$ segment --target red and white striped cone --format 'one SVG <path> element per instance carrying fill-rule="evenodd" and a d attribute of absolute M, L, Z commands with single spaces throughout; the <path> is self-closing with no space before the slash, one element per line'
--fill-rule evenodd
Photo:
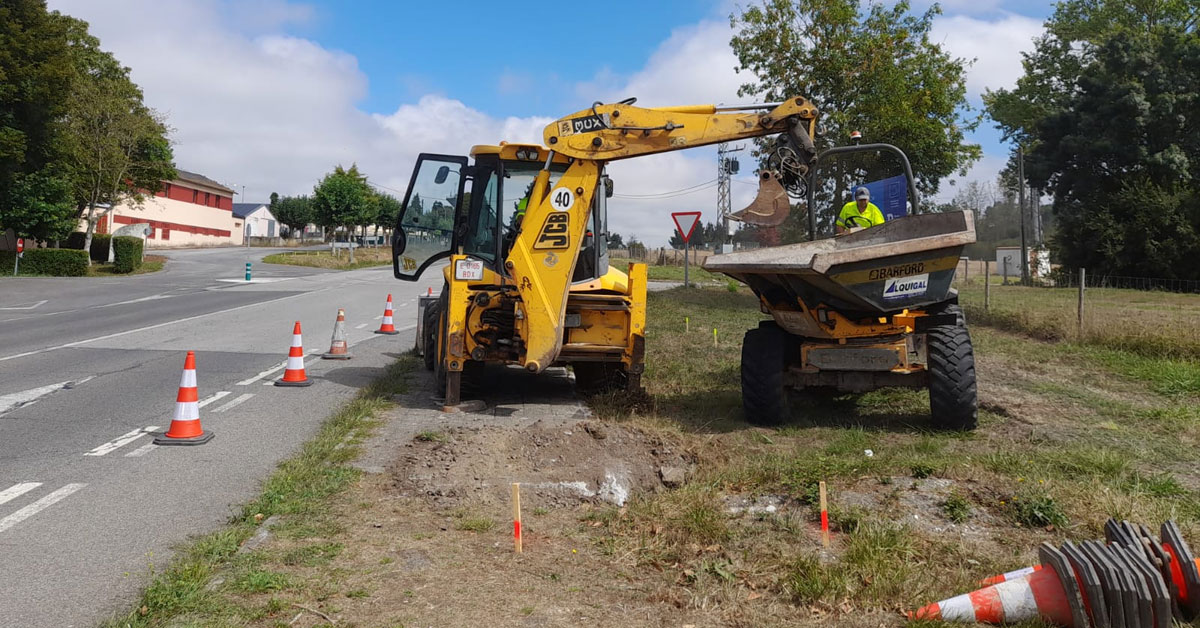
<path fill-rule="evenodd" d="M 986 578 L 980 581 L 980 585 L 992 585 L 1024 577 L 1042 569 L 1042 565 L 1034 565 L 1036 566 L 1022 568 Z"/>
<path fill-rule="evenodd" d="M 400 333 L 395 328 L 393 318 L 393 306 L 392 295 L 388 294 L 385 306 L 385 310 L 381 326 L 375 333 L 379 334 L 396 335 Z"/>
<path fill-rule="evenodd" d="M 294 325 L 293 338 L 283 378 L 275 382 L 275 386 L 303 387 L 312 385 L 312 381 L 307 378 L 303 360 L 304 354 L 302 343 L 300 322 L 296 321 Z"/>
<path fill-rule="evenodd" d="M 352 357 L 348 350 L 348 344 L 346 339 L 345 324 L 345 314 L 343 309 L 339 308 L 331 341 L 331 346 L 328 352 L 322 355 L 322 359 L 351 359 Z"/>
<path fill-rule="evenodd" d="M 202 430 L 199 414 L 198 393 L 194 351 L 188 351 L 185 359 L 185 363 L 180 385 L 178 390 L 176 406 L 173 419 L 168 431 L 155 437 L 154 445 L 197 445 L 205 443 L 213 438 L 213 433 Z"/>
<path fill-rule="evenodd" d="M 909 619 L 936 619 L 955 622 L 976 622 L 996 624 L 1013 623 L 1042 617 L 1057 625 L 1078 628 L 1087 628 L 1083 626 L 1074 626 L 1072 611 L 1066 593 L 1054 569 L 1041 569 L 1025 577 L 1006 581 L 929 605 L 909 614 Z"/>

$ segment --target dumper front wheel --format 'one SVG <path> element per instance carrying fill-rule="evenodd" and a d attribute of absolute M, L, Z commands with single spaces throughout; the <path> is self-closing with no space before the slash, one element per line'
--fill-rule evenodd
<path fill-rule="evenodd" d="M 958 306 L 950 306 L 945 313 L 959 313 L 959 325 L 941 325 L 931 328 L 927 333 L 929 384 L 931 413 L 934 426 L 940 429 L 963 431 L 973 430 L 977 425 L 977 394 L 975 365 L 971 340 Z"/>
<path fill-rule="evenodd" d="M 747 331 L 742 344 L 741 371 L 742 396 L 745 419 L 754 425 L 779 425 L 791 416 L 784 376 L 787 364 L 787 348 L 793 344 L 787 333 L 771 321 L 763 321 L 758 328 Z"/>

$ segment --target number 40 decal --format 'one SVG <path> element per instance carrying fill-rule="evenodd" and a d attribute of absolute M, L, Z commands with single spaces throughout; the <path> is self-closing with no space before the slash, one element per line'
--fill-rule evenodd
<path fill-rule="evenodd" d="M 552 205 L 554 209 L 562 211 L 568 210 L 573 206 L 575 199 L 574 193 L 569 189 L 565 187 L 560 187 L 552 192 Z"/>

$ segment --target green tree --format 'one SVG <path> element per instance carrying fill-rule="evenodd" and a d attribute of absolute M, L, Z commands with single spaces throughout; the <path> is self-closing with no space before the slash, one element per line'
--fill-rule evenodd
<path fill-rule="evenodd" d="M 1069 268 L 1085 267 L 1094 273 L 1192 279 L 1200 278 L 1200 134 L 1195 122 L 1200 119 L 1200 35 L 1182 27 L 1157 27 L 1151 33 L 1120 29 L 1093 53 L 1060 111 L 1043 119 L 1032 132 L 1037 144 L 1028 160 L 1027 174 L 1034 185 L 1053 189 L 1057 231 L 1053 240 L 1062 263 Z"/>
<path fill-rule="evenodd" d="M 380 228 L 384 229 L 386 235 L 394 226 L 399 215 L 402 205 L 400 201 L 390 194 L 384 193 L 377 193 L 377 214 L 374 220 L 375 230 L 375 234 L 379 233 Z"/>
<path fill-rule="evenodd" d="M 62 120 L 69 102 L 73 71 L 67 40 L 67 24 L 55 13 L 48 12 L 44 0 L 9 0 L 0 5 L 0 229 L 11 228 L 21 237 L 58 239 L 70 232 L 70 192 L 67 175 L 61 165 L 63 125 Z"/>
<path fill-rule="evenodd" d="M 302 233 L 306 226 L 315 221 L 314 213 L 310 197 L 306 195 L 296 196 L 285 196 L 281 197 L 274 193 L 272 195 L 273 201 L 270 207 L 270 211 L 280 223 L 286 225 L 289 229 L 289 235 L 295 237 L 296 233 Z"/>
<path fill-rule="evenodd" d="M 609 233 L 607 237 L 607 244 L 610 249 L 621 249 L 625 248 L 625 243 L 622 236 L 617 233 Z"/>
<path fill-rule="evenodd" d="M 814 101 L 821 113 L 822 135 L 816 139 L 818 149 L 846 143 L 851 131 L 861 130 L 870 142 L 886 142 L 903 148 L 910 159 L 919 190 L 928 198 L 937 192 L 941 178 L 964 170 L 982 154 L 979 146 L 965 141 L 964 133 L 974 129 L 979 122 L 966 101 L 965 71 L 969 61 L 954 57 L 929 38 L 933 20 L 941 11 L 936 4 L 922 15 L 910 15 L 907 0 L 889 6 L 871 3 L 862 15 L 858 0 L 766 0 L 762 5 L 752 5 L 733 14 L 730 21 L 737 32 L 730 43 L 739 61 L 738 71 L 749 71 L 751 78 L 738 93 L 773 101 L 800 94 Z M 790 231 L 807 232 L 794 226 Z"/>
<path fill-rule="evenodd" d="M 110 54 L 100 49 L 99 40 L 88 34 L 86 22 L 65 16 L 57 16 L 66 26 L 70 54 L 74 70 L 71 97 L 65 117 L 65 163 L 71 174 L 74 201 L 81 217 L 87 221 L 85 249 L 89 248 L 101 205 L 112 207 L 124 202 L 140 205 L 147 193 L 152 194 L 160 188 L 162 181 L 176 176 L 167 128 L 163 117 L 143 104 L 143 93 L 129 77 L 129 68 L 123 66 Z"/>
<path fill-rule="evenodd" d="M 366 176 L 359 172 L 356 165 L 346 169 L 339 165 L 332 172 L 327 174 L 314 188 L 312 203 L 316 223 L 326 227 L 343 228 L 351 237 L 355 227 L 366 225 L 377 216 L 377 197 L 366 182 Z M 354 248 L 350 248 L 350 262 L 354 263 Z"/>

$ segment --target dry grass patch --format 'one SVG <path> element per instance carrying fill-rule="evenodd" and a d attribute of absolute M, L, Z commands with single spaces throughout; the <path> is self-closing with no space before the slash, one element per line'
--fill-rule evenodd
<path fill-rule="evenodd" d="M 350 270 L 362 268 L 388 265 L 392 264 L 390 248 L 379 247 L 377 248 L 357 248 L 354 253 L 354 264 L 349 263 L 349 252 L 340 250 L 336 255 L 328 250 L 307 250 L 293 251 L 268 255 L 263 258 L 263 263 L 292 265 L 340 270 Z"/>

